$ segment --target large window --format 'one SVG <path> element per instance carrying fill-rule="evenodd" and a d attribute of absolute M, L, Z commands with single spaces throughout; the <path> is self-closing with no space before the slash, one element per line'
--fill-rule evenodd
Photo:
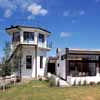
<path fill-rule="evenodd" d="M 39 34 L 39 42 L 44 42 L 45 38 L 44 40 L 44 35 L 43 34 Z"/>
<path fill-rule="evenodd" d="M 34 32 L 24 32 L 24 40 L 27 41 L 33 41 L 34 39 Z"/>
<path fill-rule="evenodd" d="M 43 68 L 43 56 L 40 56 L 40 68 Z"/>
<path fill-rule="evenodd" d="M 28 55 L 27 57 L 26 55 L 26 69 L 31 69 L 32 67 L 32 56 Z"/>
<path fill-rule="evenodd" d="M 20 41 L 20 33 L 18 32 L 14 32 L 13 35 L 13 39 L 12 37 L 13 42 L 17 42 Z"/>

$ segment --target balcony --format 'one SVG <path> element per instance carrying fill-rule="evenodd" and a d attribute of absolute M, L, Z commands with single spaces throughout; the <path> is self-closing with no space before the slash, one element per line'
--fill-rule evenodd
<path fill-rule="evenodd" d="M 52 42 L 47 42 L 47 48 L 52 48 Z"/>
<path fill-rule="evenodd" d="M 20 44 L 35 44 L 37 43 L 33 40 L 25 40 Z"/>
<path fill-rule="evenodd" d="M 50 50 L 52 47 L 52 42 L 42 43 L 43 42 L 38 42 L 38 47 L 44 49 Z"/>

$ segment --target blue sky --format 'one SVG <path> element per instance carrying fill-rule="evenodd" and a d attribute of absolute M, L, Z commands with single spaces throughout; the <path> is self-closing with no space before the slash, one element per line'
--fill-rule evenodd
<path fill-rule="evenodd" d="M 71 48 L 77 48 L 96 49 L 100 49 L 100 0 L 0 0 L 0 57 L 4 56 L 3 55 L 3 49 L 5 41 L 11 40 L 10 39 L 10 37 L 6 34 L 5 29 L 5 28 L 10 26 L 11 25 L 29 25 L 42 27 L 52 32 L 52 34 L 49 38 L 49 40 L 53 42 L 53 47 L 49 55 L 55 55 L 55 51 L 57 47 L 62 48 L 68 47 Z"/>

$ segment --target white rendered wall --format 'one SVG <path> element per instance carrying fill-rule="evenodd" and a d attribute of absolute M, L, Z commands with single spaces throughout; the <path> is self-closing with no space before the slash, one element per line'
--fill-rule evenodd
<path fill-rule="evenodd" d="M 67 60 L 61 60 L 61 56 L 65 54 L 65 50 L 67 49 L 62 49 L 64 50 L 59 50 L 57 55 L 59 59 L 57 59 L 56 70 L 56 72 L 57 76 L 62 77 L 60 78 L 66 79 L 66 63 L 65 65 L 66 61 Z M 58 65 L 59 63 L 59 67 Z"/>
<path fill-rule="evenodd" d="M 21 31 L 20 34 L 20 43 L 23 44 L 34 44 L 39 46 L 37 47 L 47 48 L 47 41 L 46 37 L 47 39 L 47 34 L 44 33 L 44 39 L 45 37 L 44 41 L 45 40 L 43 43 L 38 41 L 38 38 L 39 32 L 35 32 L 33 31 L 35 30 L 28 31 L 30 30 L 24 30 L 30 32 L 34 32 L 34 39 L 33 41 L 28 40 L 30 41 L 24 41 L 23 35 L 24 31 Z M 40 33 L 43 34 L 43 33 L 44 32 Z"/>
<path fill-rule="evenodd" d="M 23 53 L 22 62 L 22 70 L 21 68 L 22 73 L 22 77 L 25 78 L 35 78 L 36 73 L 36 69 L 34 68 L 36 68 L 35 61 L 36 60 L 35 55 L 35 48 L 28 48 L 26 49 L 27 48 L 23 49 Z M 37 56 L 37 76 L 44 76 L 45 71 L 46 67 L 46 57 L 47 51 L 38 49 Z M 32 55 L 32 69 L 26 69 L 26 56 L 28 55 Z M 40 68 L 40 56 L 43 56 L 43 68 Z"/>
<path fill-rule="evenodd" d="M 47 43 L 47 38 L 48 34 L 46 32 L 37 30 L 37 31 L 33 29 L 29 30 L 31 29 L 25 28 L 27 29 L 22 29 L 20 32 L 20 41 L 15 43 L 13 42 L 12 46 L 11 47 L 12 52 L 18 44 L 31 44 L 38 45 L 38 47 L 44 48 L 48 48 Z M 24 31 L 31 32 L 35 33 L 34 34 L 34 40 L 24 41 Z M 43 34 L 44 36 L 44 42 L 39 42 L 38 40 L 39 36 L 38 38 L 39 34 Z"/>
<path fill-rule="evenodd" d="M 67 61 L 63 60 L 60 62 L 60 68 L 59 69 L 60 71 L 59 76 L 64 79 L 66 79 L 66 66 L 65 62 Z"/>
<path fill-rule="evenodd" d="M 88 85 L 90 82 L 95 82 L 96 83 L 100 82 L 100 73 L 99 75 L 93 76 L 79 77 L 74 77 L 68 76 L 67 78 L 67 82 L 71 85 L 75 84 L 78 85 L 80 81 L 82 85 L 83 83 L 84 85 L 85 80 Z"/>
<path fill-rule="evenodd" d="M 44 76 L 44 74 L 46 70 L 46 61 L 47 51 L 38 49 L 37 56 L 38 54 L 37 59 L 37 76 Z M 43 56 L 43 68 L 40 68 L 40 56 Z"/>
<path fill-rule="evenodd" d="M 28 48 L 26 49 L 27 48 L 23 49 L 22 63 L 22 66 L 21 71 L 22 77 L 29 78 L 35 77 L 35 49 L 33 48 Z M 26 57 L 27 55 L 31 55 L 32 57 L 32 69 L 26 69 Z"/>

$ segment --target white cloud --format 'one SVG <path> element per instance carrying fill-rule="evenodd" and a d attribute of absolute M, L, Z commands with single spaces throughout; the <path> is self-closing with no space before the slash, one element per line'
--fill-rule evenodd
<path fill-rule="evenodd" d="M 35 16 L 34 15 L 31 15 L 27 16 L 27 19 L 30 20 L 34 20 L 35 18 Z"/>
<path fill-rule="evenodd" d="M 68 16 L 75 17 L 85 15 L 85 11 L 83 10 L 66 10 L 68 11 L 64 11 L 63 16 Z"/>
<path fill-rule="evenodd" d="M 72 23 L 76 23 L 77 21 L 76 20 L 72 20 Z"/>
<path fill-rule="evenodd" d="M 0 22 L 4 21 L 4 19 L 0 18 Z"/>
<path fill-rule="evenodd" d="M 63 15 L 64 16 L 69 16 L 70 15 L 70 11 L 68 10 L 64 12 Z"/>
<path fill-rule="evenodd" d="M 12 0 L 0 0 L 0 8 L 9 9 L 16 9 L 16 4 L 14 4 Z"/>
<path fill-rule="evenodd" d="M 61 32 L 60 37 L 70 37 L 72 35 L 68 32 Z"/>
<path fill-rule="evenodd" d="M 44 16 L 49 12 L 44 8 L 43 8 L 41 4 L 37 4 L 37 1 L 40 1 L 38 0 L 0 0 L 0 8 L 2 8 L 5 12 L 4 13 L 4 17 L 8 18 L 9 17 L 17 10 L 23 11 L 23 13 L 29 12 L 33 15 L 40 15 Z M 28 18 L 30 18 L 29 16 Z"/>
<path fill-rule="evenodd" d="M 44 16 L 49 12 L 47 10 L 42 7 L 42 6 L 35 3 L 32 4 L 27 7 L 27 11 L 31 12 L 33 15 L 40 15 Z"/>
<path fill-rule="evenodd" d="M 100 2 L 100 0 L 96 0 L 97 3 Z"/>
<path fill-rule="evenodd" d="M 44 16 L 49 12 L 45 9 L 41 9 L 40 14 Z"/>
<path fill-rule="evenodd" d="M 81 10 L 79 14 L 81 15 L 85 15 L 85 11 L 83 10 Z"/>
<path fill-rule="evenodd" d="M 8 18 L 12 15 L 12 11 L 10 9 L 6 9 L 8 10 L 5 10 L 4 15 L 4 17 Z"/>

